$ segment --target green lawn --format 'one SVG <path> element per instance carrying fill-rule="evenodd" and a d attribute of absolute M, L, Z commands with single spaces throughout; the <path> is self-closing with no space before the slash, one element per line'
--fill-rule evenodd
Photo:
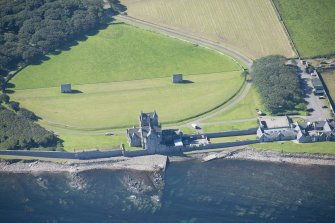
<path fill-rule="evenodd" d="M 203 125 L 202 128 L 203 132 L 207 133 L 214 132 L 223 131 L 242 130 L 246 130 L 246 129 L 258 127 L 258 125 L 256 119 L 254 120 L 256 121 L 250 121 L 231 123 L 216 124 L 210 125 Z"/>
<path fill-rule="evenodd" d="M 334 45 L 335 37 L 335 0 L 274 0 L 291 35 L 298 51 L 302 57 L 314 57 L 320 55 L 327 55 L 335 53 L 335 43 Z"/>
<path fill-rule="evenodd" d="M 120 128 L 133 125 L 138 123 L 138 116 L 140 111 L 151 111 L 156 110 L 159 116 L 161 122 L 178 122 L 179 120 L 194 116 L 215 107 L 231 97 L 241 85 L 243 81 L 239 71 L 232 72 L 198 75 L 190 75 L 184 77 L 193 83 L 186 84 L 172 84 L 170 78 L 161 78 L 97 84 L 77 85 L 72 87 L 82 92 L 77 94 L 61 94 L 58 88 L 46 88 L 18 90 L 11 97 L 15 100 L 20 102 L 22 106 L 33 111 L 39 116 L 43 118 L 42 122 L 59 127 L 70 129 L 87 130 L 112 129 Z"/>
<path fill-rule="evenodd" d="M 237 141 L 250 140 L 254 140 L 256 139 L 256 135 L 246 135 L 242 136 L 234 136 L 228 137 L 214 138 L 210 138 L 210 142 L 213 143 L 217 143 L 232 142 Z"/>
<path fill-rule="evenodd" d="M 310 153 L 331 154 L 335 154 L 335 142 L 322 142 L 312 143 L 298 144 L 288 141 L 283 143 L 279 142 L 266 143 L 254 144 L 253 147 L 264 150 L 271 150 L 280 152 L 297 153 Z"/>
<path fill-rule="evenodd" d="M 94 136 L 86 135 L 64 134 L 59 134 L 59 136 L 64 142 L 63 141 L 64 150 L 70 152 L 86 150 L 92 150 L 94 149 L 105 150 L 120 149 L 120 145 L 123 144 L 127 147 L 128 146 L 126 136 L 125 134 L 118 134 L 109 136 L 101 135 L 92 135 Z"/>
<path fill-rule="evenodd" d="M 16 85 L 15 90 L 26 89 L 54 87 L 58 87 L 63 83 L 81 84 L 96 83 L 101 83 L 130 80 L 147 79 L 161 77 L 171 77 L 173 73 L 194 74 L 212 73 L 239 70 L 240 68 L 233 60 L 216 52 L 160 34 L 145 30 L 126 24 L 112 24 L 94 36 L 89 36 L 87 40 L 79 42 L 79 44 L 66 51 L 61 52 L 59 55 L 49 55 L 50 59 L 39 65 L 31 65 L 16 75 L 12 82 Z"/>
<path fill-rule="evenodd" d="M 263 110 L 262 107 L 259 94 L 255 89 L 256 88 L 252 87 L 247 94 L 245 98 L 244 98 L 237 104 L 228 110 L 216 116 L 205 121 L 206 122 L 212 122 L 226 120 L 233 120 L 248 119 L 253 118 L 257 119 L 258 116 L 256 112 L 256 108 Z"/>

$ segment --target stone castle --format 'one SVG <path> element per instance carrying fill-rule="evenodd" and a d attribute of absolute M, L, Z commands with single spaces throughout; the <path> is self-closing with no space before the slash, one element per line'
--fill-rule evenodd
<path fill-rule="evenodd" d="M 131 147 L 143 147 L 141 148 L 148 151 L 151 153 L 156 153 L 160 151 L 165 151 L 172 147 L 183 146 L 182 139 L 182 133 L 180 130 L 170 129 L 162 130 L 162 126 L 158 123 L 158 116 L 156 112 L 145 113 L 141 112 L 139 118 L 139 128 L 135 127 L 127 129 L 127 136 L 128 142 Z"/>

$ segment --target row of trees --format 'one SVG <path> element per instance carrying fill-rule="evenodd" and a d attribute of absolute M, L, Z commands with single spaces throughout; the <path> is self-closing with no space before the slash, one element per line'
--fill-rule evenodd
<path fill-rule="evenodd" d="M 300 80 L 297 75 L 297 71 L 295 66 L 289 65 L 285 65 L 287 60 L 284 56 L 273 55 L 258 59 L 254 62 L 251 73 L 253 80 L 254 84 L 260 93 L 261 98 L 267 110 L 273 114 L 280 114 L 287 113 L 287 111 L 298 110 L 304 110 L 305 106 L 300 85 Z"/>
<path fill-rule="evenodd" d="M 34 113 L 26 109 L 20 107 L 18 102 L 11 101 L 7 94 L 0 94 L 0 149 L 28 149 L 41 147 L 46 148 L 50 150 L 55 150 L 61 142 L 52 132 L 46 130 L 34 122 L 39 119 Z"/>

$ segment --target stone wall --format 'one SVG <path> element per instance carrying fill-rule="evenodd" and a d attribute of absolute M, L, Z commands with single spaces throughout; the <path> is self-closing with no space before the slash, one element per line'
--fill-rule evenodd
<path fill-rule="evenodd" d="M 200 139 L 203 136 L 210 138 L 218 138 L 222 137 L 237 136 L 250 135 L 255 134 L 256 136 L 257 130 L 259 128 L 249 128 L 251 129 L 243 130 L 237 130 L 231 131 L 219 132 L 207 133 L 201 134 L 189 135 L 185 135 L 187 138 L 187 136 L 196 138 Z"/>

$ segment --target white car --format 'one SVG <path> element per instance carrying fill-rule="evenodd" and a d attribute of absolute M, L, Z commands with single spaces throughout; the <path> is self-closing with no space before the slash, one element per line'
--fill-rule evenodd
<path fill-rule="evenodd" d="M 194 123 L 190 125 L 193 127 L 191 128 L 197 129 L 201 128 L 196 124 Z"/>

